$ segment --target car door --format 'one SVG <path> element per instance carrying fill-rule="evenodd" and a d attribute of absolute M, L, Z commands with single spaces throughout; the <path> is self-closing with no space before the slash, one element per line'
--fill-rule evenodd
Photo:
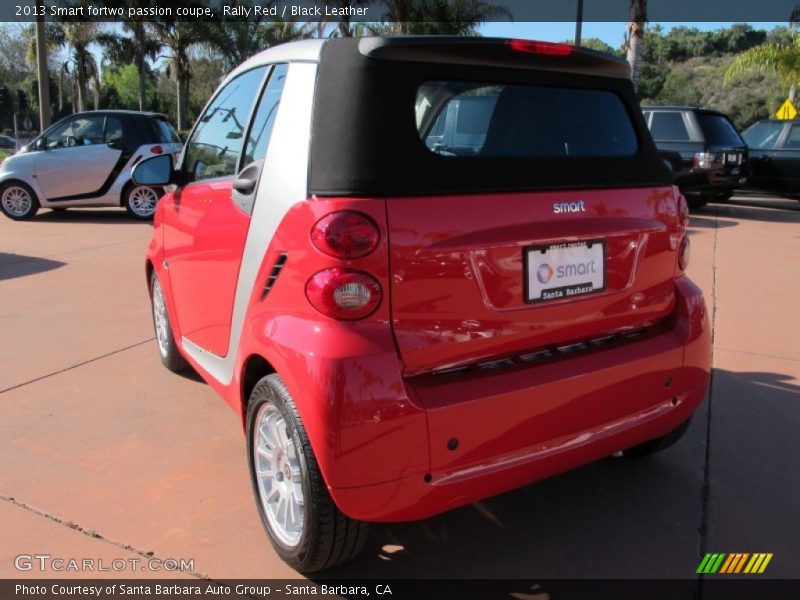
<path fill-rule="evenodd" d="M 765 120 L 751 125 L 742 135 L 749 148 L 749 160 L 748 179 L 749 187 L 765 190 L 781 190 L 781 183 L 776 168 L 777 164 L 776 160 L 784 151 L 780 149 L 787 136 L 787 130 L 792 126 L 785 121 Z"/>
<path fill-rule="evenodd" d="M 799 124 L 792 123 L 782 141 L 782 145 L 770 153 L 770 157 L 774 179 L 772 188 L 789 192 L 800 192 L 800 128 Z"/>
<path fill-rule="evenodd" d="M 182 335 L 199 347 L 220 357 L 227 354 L 235 291 L 259 178 L 287 71 L 285 64 L 258 67 L 240 74 L 219 90 L 199 120 L 185 147 L 182 165 L 183 184 L 164 206 L 164 246 L 177 321 Z"/>
<path fill-rule="evenodd" d="M 106 181 L 113 172 L 122 153 L 121 147 L 109 147 L 104 138 L 105 117 L 101 115 L 84 115 L 73 116 L 47 134 L 35 158 L 36 178 L 47 201 L 63 201 L 89 198 L 102 195 L 106 186 Z"/>

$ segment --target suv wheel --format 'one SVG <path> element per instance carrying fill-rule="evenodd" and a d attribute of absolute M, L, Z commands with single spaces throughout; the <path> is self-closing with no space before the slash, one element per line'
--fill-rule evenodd
<path fill-rule="evenodd" d="M 144 220 L 152 220 L 160 194 L 158 189 L 146 186 L 130 184 L 125 191 L 123 199 L 123 204 L 130 215 L 137 219 Z"/>
<path fill-rule="evenodd" d="M 151 276 L 151 301 L 154 327 L 159 354 L 162 362 L 169 370 L 177 373 L 188 369 L 189 365 L 178 350 L 170 323 L 162 288 L 157 276 L 154 271 Z"/>
<path fill-rule="evenodd" d="M 24 220 L 32 218 L 38 210 L 40 205 L 37 196 L 27 184 L 21 182 L 13 181 L 0 186 L 0 207 L 5 215 L 14 220 Z"/>
<path fill-rule="evenodd" d="M 621 454 L 626 458 L 641 458 L 661 451 L 671 446 L 681 439 L 687 431 L 691 421 L 691 417 L 664 436 L 650 440 L 626 450 Z"/>
<path fill-rule="evenodd" d="M 350 560 L 362 550 L 367 538 L 368 525 L 349 518 L 339 511 L 329 494 L 295 405 L 280 377 L 275 373 L 261 379 L 251 393 L 247 414 L 247 447 L 251 481 L 261 521 L 276 552 L 289 565 L 302 572 L 311 572 L 327 568 Z"/>

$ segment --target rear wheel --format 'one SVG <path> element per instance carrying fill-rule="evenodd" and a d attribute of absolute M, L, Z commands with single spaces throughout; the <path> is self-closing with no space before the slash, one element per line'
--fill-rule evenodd
<path fill-rule="evenodd" d="M 626 458 L 641 458 L 664 450 L 671 446 L 681 439 L 688 429 L 691 422 L 691 417 L 674 429 L 665 435 L 643 443 L 626 450 L 621 454 Z"/>
<path fill-rule="evenodd" d="M 126 189 L 123 196 L 123 204 L 130 215 L 139 220 L 152 220 L 161 192 L 162 191 L 152 187 L 130 184 Z"/>
<path fill-rule="evenodd" d="M 251 481 L 261 521 L 276 552 L 289 565 L 301 572 L 318 571 L 350 560 L 362 550 L 367 538 L 368 528 L 367 524 L 349 518 L 339 511 L 329 494 L 295 405 L 280 377 L 275 373 L 261 379 L 251 393 L 247 414 L 247 447 Z"/>
<path fill-rule="evenodd" d="M 14 220 L 24 220 L 32 218 L 38 210 L 40 205 L 37 197 L 35 193 L 27 184 L 16 181 L 12 181 L 0 186 L 0 208 L 5 215 Z"/>
<path fill-rule="evenodd" d="M 168 369 L 174 372 L 181 372 L 188 369 L 189 365 L 178 350 L 170 324 L 165 299 L 161 285 L 157 276 L 154 271 L 151 276 L 151 301 L 154 327 L 159 354 L 162 362 Z"/>
<path fill-rule="evenodd" d="M 722 192 L 715 194 L 715 200 L 719 202 L 723 202 L 728 200 L 732 198 L 733 197 L 735 192 L 731 191 L 727 191 L 729 192 Z"/>
<path fill-rule="evenodd" d="M 687 204 L 690 210 L 694 210 L 699 209 L 706 206 L 711 199 L 710 196 L 694 194 L 685 196 Z"/>

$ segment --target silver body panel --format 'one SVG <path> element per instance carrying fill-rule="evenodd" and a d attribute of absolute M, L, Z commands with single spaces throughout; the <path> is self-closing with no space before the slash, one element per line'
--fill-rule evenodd
<path fill-rule="evenodd" d="M 250 297 L 261 264 L 278 226 L 292 206 L 308 197 L 308 173 L 313 100 L 318 65 L 314 62 L 290 62 L 272 136 L 267 152 L 241 262 L 234 300 L 228 355 L 221 357 L 209 352 L 194 343 L 185 336 L 181 338 L 181 346 L 186 355 L 196 362 L 211 376 L 224 385 L 228 385 L 232 380 L 242 332 Z M 279 51 L 283 45 L 260 54 L 246 62 L 227 77 L 223 85 L 238 73 L 263 64 L 291 61 L 293 54 Z M 322 43 L 315 40 L 309 46 L 321 49 Z M 296 44 L 305 45 L 305 41 Z"/>

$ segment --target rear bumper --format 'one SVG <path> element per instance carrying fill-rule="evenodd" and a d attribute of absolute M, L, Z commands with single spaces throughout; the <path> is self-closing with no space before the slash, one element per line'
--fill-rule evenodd
<path fill-rule="evenodd" d="M 691 415 L 701 403 L 707 391 L 711 362 L 711 340 L 709 320 L 701 292 L 687 277 L 677 279 L 677 305 L 672 317 L 640 338 L 611 347 L 595 349 L 580 355 L 562 357 L 540 365 L 526 365 L 499 372 L 456 378 L 420 377 L 405 381 L 405 390 L 414 405 L 423 408 L 428 427 L 429 466 L 426 472 L 404 473 L 394 480 L 366 485 L 337 486 L 329 480 L 329 488 L 336 505 L 349 517 L 369 521 L 397 521 L 421 519 L 551 476 L 667 433 Z M 395 445 L 374 437 L 368 447 L 359 449 L 368 456 L 386 456 L 399 451 Z"/>

